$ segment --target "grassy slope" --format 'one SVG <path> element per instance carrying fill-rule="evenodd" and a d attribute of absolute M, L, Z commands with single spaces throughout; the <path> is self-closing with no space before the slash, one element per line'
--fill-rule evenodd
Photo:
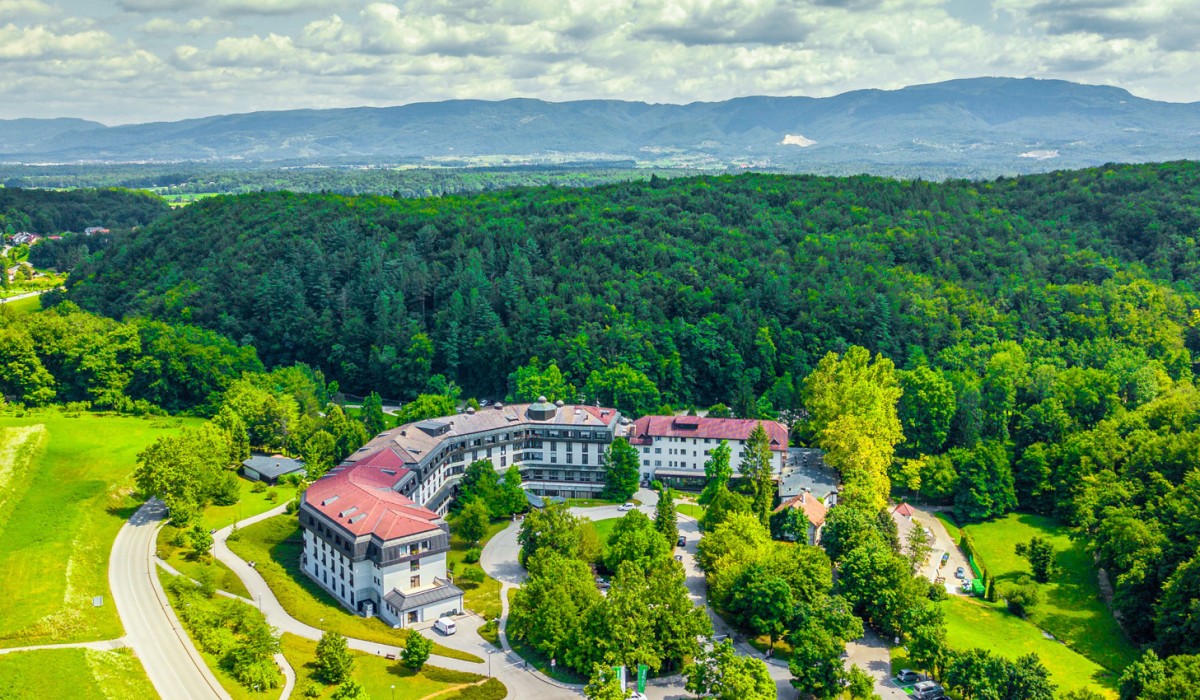
<path fill-rule="evenodd" d="M 139 661 L 128 650 L 102 651 L 83 649 L 55 649 L 26 652 L 17 652 L 0 656 L 0 697 L 12 700 L 42 700 L 50 698 L 71 698 L 75 700 L 110 700 L 114 698 L 157 698 L 156 694 Z"/>
<path fill-rule="evenodd" d="M 1005 518 L 967 527 L 984 565 L 999 584 L 1030 572 L 1027 562 L 1015 554 L 1014 544 L 1028 541 L 1035 535 L 1045 538 L 1053 545 L 1060 570 L 1048 584 L 1037 584 L 1041 595 L 1041 601 L 1031 609 L 1030 620 L 1088 658 L 1106 668 L 1118 672 L 1138 658 L 1138 651 L 1127 639 L 1101 599 L 1095 571 L 1083 541 L 1070 539 L 1065 528 L 1057 525 L 1049 518 L 1028 514 L 1011 514 Z"/>
<path fill-rule="evenodd" d="M 218 589 L 249 598 L 249 593 L 240 579 L 230 569 L 217 559 L 210 557 L 198 561 L 189 556 L 189 546 L 178 548 L 169 544 L 177 531 L 168 524 L 160 531 L 157 542 L 157 555 L 178 571 L 198 581 L 204 571 L 210 576 Z M 200 521 L 206 528 L 217 529 L 227 526 L 238 520 L 250 517 L 269 510 L 294 498 L 296 487 L 282 485 L 275 487 L 277 498 L 273 501 L 268 499 L 269 490 L 256 494 L 253 489 L 255 482 L 243 478 L 240 482 L 240 501 L 233 506 L 210 506 L 204 510 Z"/>
<path fill-rule="evenodd" d="M 233 594 L 248 598 L 250 594 L 239 577 L 223 563 L 211 556 L 200 559 L 193 558 L 190 552 L 190 544 L 182 548 L 175 547 L 170 543 L 177 531 L 174 527 L 167 525 L 160 530 L 156 545 L 157 556 L 176 570 L 194 580 L 201 580 L 206 574 L 217 588 Z"/>
<path fill-rule="evenodd" d="M 5 303 L 3 306 L 6 311 L 15 315 L 35 312 L 41 310 L 41 302 L 40 297 L 34 296 Z"/>
<path fill-rule="evenodd" d="M 703 516 L 703 508 L 697 504 L 689 503 L 676 503 L 676 510 L 678 512 L 698 520 Z"/>
<path fill-rule="evenodd" d="M 239 540 L 228 543 L 231 550 L 242 558 L 255 561 L 257 570 L 264 578 L 286 611 L 302 622 L 324 630 L 334 631 L 346 636 L 386 644 L 404 646 L 408 631 L 393 629 L 376 618 L 367 619 L 349 612 L 300 570 L 299 561 L 302 548 L 298 522 L 293 515 L 281 515 L 265 520 L 243 529 Z M 435 644 L 434 654 L 471 661 L 482 662 L 477 656 Z"/>
<path fill-rule="evenodd" d="M 0 505 L 0 573 L 0 647 L 115 638 L 124 634 L 108 589 L 107 571 L 111 545 L 120 526 L 139 504 L 131 495 L 131 474 L 136 465 L 136 454 L 156 438 L 176 431 L 188 421 L 138 418 L 84 414 L 73 418 L 49 411 L 20 417 L 0 415 L 0 429 L 42 425 L 45 429 L 45 444 L 32 455 L 0 465 L 0 471 L 12 470 L 5 502 Z M 93 596 L 104 596 L 104 606 L 96 608 L 90 604 Z"/>
<path fill-rule="evenodd" d="M 1037 653 L 1061 691 L 1087 687 L 1110 696 L 1115 696 L 1116 679 L 1115 675 L 1061 643 L 1045 638 L 1036 627 L 994 606 L 969 598 L 953 596 L 941 604 L 946 613 L 948 642 L 954 649 L 982 648 L 1013 658 L 1032 652 Z"/>
<path fill-rule="evenodd" d="M 398 662 L 351 650 L 355 661 L 351 677 L 362 684 L 370 697 L 386 700 L 392 697 L 392 686 L 396 700 L 415 700 L 462 685 L 473 683 L 485 679 L 482 675 L 452 671 L 427 665 L 419 672 L 414 672 Z M 328 698 L 336 688 L 325 684 L 315 676 L 316 642 L 290 634 L 284 634 L 282 638 L 283 653 L 297 674 L 297 689 L 293 697 L 300 697 L 308 686 L 313 685 L 321 691 L 318 697 Z M 454 694 L 448 693 L 438 698 L 451 698 Z"/>

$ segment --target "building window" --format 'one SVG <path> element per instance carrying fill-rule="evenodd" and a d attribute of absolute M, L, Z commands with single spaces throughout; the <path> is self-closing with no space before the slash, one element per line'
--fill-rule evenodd
<path fill-rule="evenodd" d="M 415 588 L 420 587 L 421 583 L 421 579 L 419 575 L 417 576 L 410 576 L 410 588 Z"/>
<path fill-rule="evenodd" d="M 657 454 L 661 454 L 662 450 L 662 448 L 655 448 L 655 453 Z"/>
<path fill-rule="evenodd" d="M 412 560 L 410 569 L 413 571 L 417 571 L 420 570 L 420 559 Z"/>
<path fill-rule="evenodd" d="M 415 543 L 409 545 L 409 555 L 414 555 L 420 553 L 420 545 Z"/>

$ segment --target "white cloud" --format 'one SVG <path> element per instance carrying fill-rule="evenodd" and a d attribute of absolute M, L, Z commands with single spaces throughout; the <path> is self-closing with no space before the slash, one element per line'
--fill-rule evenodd
<path fill-rule="evenodd" d="M 8 20 L 22 18 L 38 18 L 50 15 L 55 11 L 50 5 L 40 0 L 0 0 L 0 20 Z"/>
<path fill-rule="evenodd" d="M 891 88 L 952 78 L 991 75 L 1051 77 L 1120 85 L 1149 96 L 1182 100 L 1200 100 L 1200 88 L 1191 77 L 1200 67 L 1195 39 L 1200 5 L 1189 0 L 992 0 L 994 17 L 969 20 L 948 11 L 946 0 L 129 0 L 47 0 L 89 8 L 73 13 L 53 9 L 43 0 L 0 0 L 0 98 L 0 113 L 15 115 L 32 103 L 45 110 L 56 102 L 26 99 L 41 75 L 45 93 L 91 104 L 116 121 L 287 107 L 377 105 L 450 98 L 531 96 L 547 99 L 614 98 L 677 102 L 724 99 L 745 94 L 827 95 L 865 87 Z M 83 79 L 87 61 L 109 66 L 127 81 L 119 91 Z"/>
<path fill-rule="evenodd" d="M 191 36 L 231 31 L 234 25 L 228 21 L 218 20 L 210 17 L 194 18 L 184 22 L 162 17 L 156 17 L 136 27 L 138 32 L 145 34 L 154 35 L 186 35 Z"/>

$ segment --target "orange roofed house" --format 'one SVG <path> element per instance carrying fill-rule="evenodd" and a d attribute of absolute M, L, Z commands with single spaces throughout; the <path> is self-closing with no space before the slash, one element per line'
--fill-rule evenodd
<path fill-rule="evenodd" d="M 704 465 L 713 449 L 723 440 L 727 441 L 731 449 L 731 466 L 736 477 L 746 442 L 756 426 L 761 423 L 766 431 L 772 455 L 772 470 L 777 479 L 788 459 L 788 428 L 777 421 L 689 416 L 645 416 L 634 422 L 630 435 L 630 443 L 636 446 L 640 453 L 642 481 L 647 482 L 657 479 L 671 486 L 698 489 L 703 487 L 705 480 Z"/>
<path fill-rule="evenodd" d="M 827 511 L 827 505 L 819 499 L 807 490 L 783 502 L 773 512 L 778 513 L 789 508 L 802 510 L 808 523 L 807 532 L 807 541 L 809 545 L 816 545 L 820 543 L 821 535 Z"/>

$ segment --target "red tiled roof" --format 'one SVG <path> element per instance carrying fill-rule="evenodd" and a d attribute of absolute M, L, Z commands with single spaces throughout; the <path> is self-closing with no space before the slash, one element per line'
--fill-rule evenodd
<path fill-rule="evenodd" d="M 400 448 L 383 448 L 365 457 L 359 458 L 352 463 L 355 465 L 372 466 L 389 469 L 403 469 L 406 460 L 394 450 Z"/>
<path fill-rule="evenodd" d="M 644 416 L 636 421 L 629 441 L 634 444 L 650 444 L 651 438 L 674 437 L 708 438 L 722 440 L 747 440 L 756 426 L 761 423 L 766 431 L 773 451 L 786 451 L 788 447 L 788 430 L 784 425 L 776 421 L 727 418 L 713 418 L 690 416 Z"/>
<path fill-rule="evenodd" d="M 915 512 L 913 508 L 905 502 L 897 506 L 893 511 L 894 512 L 906 517 L 912 517 Z"/>
<path fill-rule="evenodd" d="M 817 498 L 809 492 L 802 492 L 801 494 L 786 501 L 776 508 L 774 512 L 779 512 L 787 508 L 799 508 L 804 511 L 810 523 L 815 527 L 820 527 L 824 522 L 827 511 L 827 507 Z"/>
<path fill-rule="evenodd" d="M 385 541 L 440 529 L 440 516 L 430 510 L 416 504 L 410 499 L 390 488 L 408 471 L 380 465 L 364 464 L 360 463 L 335 468 L 308 487 L 304 494 L 305 503 L 335 522 L 356 537 L 371 534 Z"/>

